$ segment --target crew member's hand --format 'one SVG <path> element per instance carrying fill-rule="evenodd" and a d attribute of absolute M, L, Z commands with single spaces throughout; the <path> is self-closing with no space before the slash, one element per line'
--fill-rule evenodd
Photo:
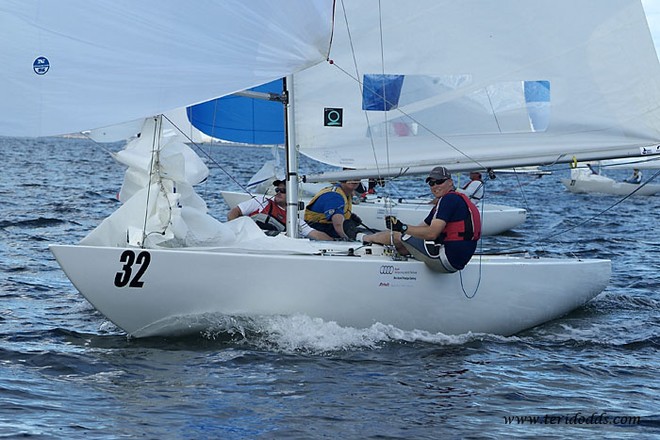
<path fill-rule="evenodd" d="M 408 226 L 400 221 L 394 216 L 386 216 L 385 219 L 387 229 L 404 233 L 408 230 Z"/>

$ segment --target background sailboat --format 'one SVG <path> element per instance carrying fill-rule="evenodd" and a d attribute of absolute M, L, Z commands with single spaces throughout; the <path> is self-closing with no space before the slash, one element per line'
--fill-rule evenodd
<path fill-rule="evenodd" d="M 570 177 L 560 180 L 569 192 L 576 193 L 592 193 L 625 196 L 631 195 L 638 196 L 651 196 L 660 192 L 660 185 L 649 183 L 640 173 L 638 182 L 617 181 L 606 175 L 607 170 L 623 169 L 632 170 L 653 170 L 657 171 L 660 166 L 660 158 L 656 156 L 649 157 L 605 160 L 592 164 L 588 167 L 577 163 L 570 169 Z M 656 150 L 660 151 L 660 148 L 656 147 L 650 150 Z"/>
<path fill-rule="evenodd" d="M 611 271 L 609 260 L 490 256 L 476 256 L 460 274 L 436 273 L 419 260 L 394 258 L 385 247 L 355 248 L 353 244 L 311 242 L 284 237 L 265 237 L 250 220 L 221 224 L 205 214 L 205 206 L 192 187 L 205 173 L 188 170 L 188 151 L 168 137 L 161 117 L 151 117 L 121 155 L 135 181 L 146 180 L 110 219 L 78 245 L 52 245 L 51 250 L 77 289 L 104 315 L 132 336 L 191 334 L 207 327 L 210 317 L 304 314 L 360 328 L 379 322 L 397 327 L 455 334 L 469 332 L 511 334 L 559 317 L 590 300 L 606 287 Z M 560 0 L 540 6 L 521 0 L 495 5 L 488 1 L 417 1 L 403 13 L 400 0 L 340 2 L 344 23 L 356 22 L 357 41 L 385 50 L 384 61 L 359 70 L 374 75 L 400 75 L 407 62 L 425 63 L 431 46 L 444 62 L 422 74 L 435 78 L 461 77 L 459 82 L 440 81 L 442 93 L 429 93 L 434 83 L 418 82 L 422 107 L 464 97 L 469 90 L 479 91 L 492 82 L 549 81 L 552 95 L 552 117 L 547 132 L 526 133 L 519 139 L 507 130 L 494 128 L 492 110 L 502 106 L 476 106 L 474 124 L 458 119 L 451 125 L 452 135 L 442 138 L 458 147 L 439 158 L 434 147 L 413 136 L 397 136 L 408 146 L 420 144 L 423 148 L 412 156 L 401 149 L 386 155 L 386 146 L 375 146 L 376 157 L 390 157 L 393 164 L 426 166 L 425 160 L 472 169 L 476 162 L 511 166 L 535 163 L 570 148 L 582 156 L 618 157 L 660 138 L 658 110 L 658 62 L 652 49 L 643 11 L 638 1 L 598 1 L 598 7 Z M 63 6 L 24 0 L 1 12 L 8 18 L 0 34 L 21 44 L 2 49 L 9 61 L 0 78 L 16 85 L 0 105 L 0 132 L 15 135 L 51 134 L 88 129 L 156 114 L 248 88 L 305 69 L 326 57 L 331 33 L 333 2 L 226 2 L 188 6 L 183 13 L 176 2 L 119 2 L 113 6 L 71 2 Z M 372 152 L 353 155 L 346 139 L 375 138 L 390 131 L 389 110 L 376 110 L 369 123 L 324 126 L 325 134 L 313 136 L 300 120 L 287 131 L 300 130 L 300 145 L 328 163 L 357 168 L 375 166 Z M 362 91 L 351 82 L 357 98 L 351 101 L 331 78 L 323 79 L 314 73 L 300 82 L 319 88 L 332 84 L 338 92 L 332 104 L 295 96 L 308 110 L 295 109 L 313 125 L 323 124 L 323 108 L 344 109 L 345 116 L 362 110 Z M 571 111 L 577 98 L 596 104 L 616 103 L 616 122 L 607 114 Z M 577 96 L 562 91 L 576 80 L 585 91 Z M 506 127 L 529 118 L 514 110 Z M 333 72 L 345 62 L 339 59 L 321 68 Z M 645 93 L 620 94 L 628 86 L 640 86 Z M 289 189 L 296 183 L 295 167 L 288 167 Z M 472 100 L 459 99 L 458 109 L 473 109 Z M 48 52 L 34 61 L 18 54 Z M 568 78 L 562 81 L 569 63 L 576 63 Z M 475 146 L 468 161 L 460 152 Z M 89 103 L 89 91 L 98 91 L 99 95 Z M 131 27 L 158 23 L 153 29 Z M 567 13 L 580 19 L 566 22 Z M 212 41 L 201 48 L 196 41 Z M 272 280 L 295 281 L 275 285 Z M 119 20 L 107 8 L 126 18 Z M 446 43 L 459 40 L 460 48 Z M 511 32 L 529 28 L 535 32 Z"/>

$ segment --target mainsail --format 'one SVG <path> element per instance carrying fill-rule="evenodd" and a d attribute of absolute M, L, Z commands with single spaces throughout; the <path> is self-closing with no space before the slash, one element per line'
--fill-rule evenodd
<path fill-rule="evenodd" d="M 640 2 L 612 0 L 595 2 L 510 0 L 505 2 L 428 0 L 407 3 L 394 0 L 342 2 L 338 10 L 330 61 L 295 74 L 295 108 L 297 141 L 302 153 L 325 163 L 355 169 L 426 167 L 442 164 L 455 171 L 478 168 L 536 165 L 564 161 L 640 155 L 640 148 L 657 144 L 660 139 L 660 68 Z"/>

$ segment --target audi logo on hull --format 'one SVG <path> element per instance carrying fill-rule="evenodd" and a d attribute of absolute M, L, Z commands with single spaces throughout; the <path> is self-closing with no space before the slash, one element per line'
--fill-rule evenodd
<path fill-rule="evenodd" d="M 393 274 L 395 269 L 395 267 L 391 265 L 384 265 L 380 267 L 380 274 Z"/>

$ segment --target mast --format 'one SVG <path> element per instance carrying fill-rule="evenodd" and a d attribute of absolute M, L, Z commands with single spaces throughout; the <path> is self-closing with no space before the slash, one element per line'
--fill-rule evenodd
<path fill-rule="evenodd" d="M 286 183 L 287 193 L 286 191 L 287 214 L 286 226 L 287 236 L 294 238 L 299 238 L 298 227 L 298 159 L 295 139 L 294 116 L 294 110 L 292 106 L 293 98 L 293 77 L 290 75 L 283 79 L 283 88 L 285 127 Z"/>

